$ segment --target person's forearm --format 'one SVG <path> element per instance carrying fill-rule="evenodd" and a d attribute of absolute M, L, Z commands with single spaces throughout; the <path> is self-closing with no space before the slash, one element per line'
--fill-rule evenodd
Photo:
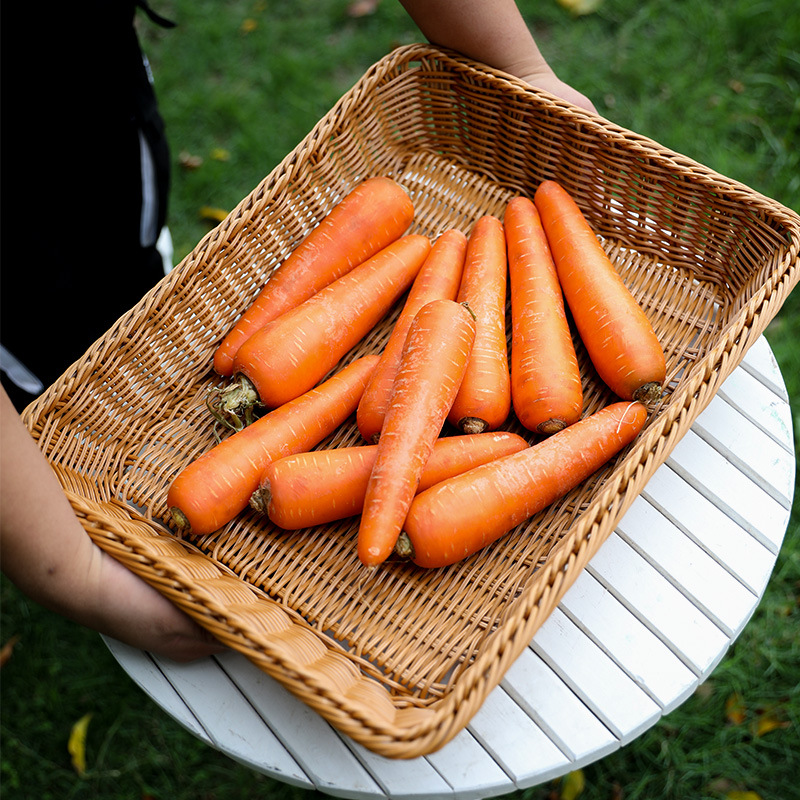
<path fill-rule="evenodd" d="M 399 0 L 430 43 L 441 47 L 451 49 L 495 68 L 520 77 L 540 72 L 549 68 L 538 47 L 514 0 Z"/>
<path fill-rule="evenodd" d="M 75 617 L 92 602 L 84 595 L 92 589 L 83 579 L 91 571 L 94 546 L 75 516 L 52 471 L 3 391 L 0 418 L 2 429 L 2 448 L 0 452 L 0 469 L 2 508 L 0 540 L 0 565 L 5 573 L 24 593 L 50 609 L 58 608 L 65 616 Z"/>

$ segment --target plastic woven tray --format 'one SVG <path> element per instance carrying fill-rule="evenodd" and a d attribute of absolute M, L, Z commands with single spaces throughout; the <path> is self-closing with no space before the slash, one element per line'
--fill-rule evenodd
<path fill-rule="evenodd" d="M 92 539 L 234 649 L 238 650 L 353 739 L 383 756 L 406 758 L 427 754 L 441 747 L 465 726 L 635 498 L 773 317 L 798 279 L 800 219 L 794 212 L 658 144 L 451 53 L 417 45 L 398 49 L 372 67 L 282 162 L 186 259 L 85 353 L 24 415 Z M 553 177 L 573 194 L 653 324 L 667 354 L 667 393 L 636 441 L 591 479 L 484 551 L 453 567 L 427 571 L 393 560 L 367 580 L 354 551 L 357 520 L 289 534 L 248 511 L 211 536 L 178 538 L 165 526 L 167 487 L 180 469 L 214 444 L 213 423 L 204 403 L 209 387 L 222 383 L 211 368 L 213 350 L 277 265 L 354 185 L 370 175 L 391 175 L 410 191 L 418 214 L 412 230 L 434 237 L 451 226 L 467 231 L 484 212 L 502 216 L 506 202 L 518 193 L 531 195 L 541 180 Z M 613 400 L 578 344 L 587 414 Z M 391 316 L 345 360 L 382 349 L 395 317 Z M 361 444 L 355 424 L 348 424 L 321 446 Z M 533 439 L 512 417 L 506 427 Z"/>

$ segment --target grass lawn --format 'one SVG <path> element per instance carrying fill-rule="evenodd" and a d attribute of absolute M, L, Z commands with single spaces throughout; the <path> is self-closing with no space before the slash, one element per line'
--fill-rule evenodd
<path fill-rule="evenodd" d="M 521 0 L 520 5 L 544 52 L 563 78 L 592 98 L 603 115 L 746 184 L 796 210 L 800 210 L 800 23 L 795 0 L 640 0 L 604 0 L 594 14 L 575 18 L 553 0 Z M 143 22 L 142 37 L 151 62 L 173 149 L 174 173 L 170 218 L 177 262 L 210 230 L 202 208 L 229 209 L 252 190 L 361 74 L 394 46 L 422 39 L 395 0 L 382 0 L 373 15 L 355 19 L 347 15 L 348 0 L 226 0 L 153 0 L 153 7 L 179 23 L 169 32 Z M 167 800 L 308 799 L 315 795 L 267 779 L 207 748 L 152 704 L 119 668 L 96 634 L 73 625 L 31 603 L 2 579 L 2 644 L 18 636 L 11 658 L 2 669 L 0 736 L 0 790 L 5 799 L 117 798 Z M 748 790 L 767 800 L 797 799 L 800 767 L 800 602 L 800 518 L 797 501 L 776 569 L 755 616 L 711 677 L 689 700 L 629 746 L 584 770 L 583 800 L 720 800 Z M 800 293 L 795 291 L 767 332 L 789 388 L 796 430 L 800 421 Z M 66 744 L 72 724 L 89 712 L 86 774 L 80 778 L 71 766 Z M 544 785 L 508 797 L 547 800 L 558 785 Z M 735 725 L 726 702 L 738 694 L 744 718 Z M 757 722 L 773 720 L 777 726 L 758 735 Z"/>

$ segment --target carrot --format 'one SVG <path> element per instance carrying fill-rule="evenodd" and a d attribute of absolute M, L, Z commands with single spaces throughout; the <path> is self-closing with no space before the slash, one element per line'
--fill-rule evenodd
<path fill-rule="evenodd" d="M 298 453 L 275 460 L 267 466 L 258 489 L 252 496 L 250 504 L 256 510 L 267 514 L 272 522 L 287 530 L 296 530 L 339 520 L 361 513 L 367 486 L 377 453 L 377 445 L 363 445 Z M 481 434 L 437 438 L 423 470 L 416 492 L 422 491 L 435 483 L 493 459 L 525 448 L 529 444 L 519 435 L 508 432 L 489 432 Z"/>
<path fill-rule="evenodd" d="M 357 411 L 356 421 L 360 433 L 367 442 L 377 441 L 391 394 L 393 383 L 408 330 L 417 312 L 428 302 L 435 299 L 455 299 L 459 288 L 466 247 L 466 237 L 460 230 L 450 229 L 442 234 L 435 242 L 409 293 L 402 311 L 397 320 L 381 355 L 381 359 L 363 395 Z"/>
<path fill-rule="evenodd" d="M 647 416 L 647 407 L 635 401 L 615 403 L 519 452 L 498 459 L 441 482 L 416 496 L 406 517 L 403 535 L 399 538 L 397 552 L 410 557 L 415 564 L 424 567 L 442 567 L 455 563 L 477 552 L 561 497 L 595 472 L 640 433 Z"/>
<path fill-rule="evenodd" d="M 354 412 L 367 381 L 378 360 L 378 355 L 368 355 L 354 361 L 316 388 L 262 417 L 247 427 L 225 439 L 183 469 L 169 487 L 167 501 L 173 526 L 180 533 L 207 534 L 220 528 L 246 508 L 265 468 L 272 460 L 313 447 L 342 423 Z"/>
<path fill-rule="evenodd" d="M 428 237 L 411 234 L 397 240 L 295 308 L 288 311 L 255 333 L 239 350 L 234 361 L 234 373 L 238 382 L 242 377 L 251 384 L 263 405 L 274 408 L 302 394 L 318 383 L 379 321 L 410 286 L 429 252 L 431 246 Z M 235 398 L 238 386 L 235 382 L 229 388 Z"/>
<path fill-rule="evenodd" d="M 342 199 L 272 274 L 258 295 L 223 340 L 214 355 L 214 369 L 225 377 L 233 373 L 233 359 L 240 346 L 254 333 L 270 321 L 303 301 L 404 234 L 413 220 L 414 210 L 410 197 L 400 185 L 388 177 L 379 176 L 365 180 Z"/>
<path fill-rule="evenodd" d="M 549 435 L 579 420 L 582 414 L 583 402 L 580 370 L 565 310 L 563 296 L 545 234 L 534 203 L 528 197 L 518 196 L 510 201 L 505 211 L 504 222 L 507 244 L 511 306 L 511 383 L 512 403 L 516 416 L 525 427 L 542 435 Z"/>
<path fill-rule="evenodd" d="M 466 302 L 476 316 L 476 332 L 474 344 L 465 376 L 448 418 L 450 422 L 464 433 L 473 433 L 496 429 L 505 422 L 510 412 L 511 404 L 510 379 L 505 325 L 506 313 L 507 266 L 505 237 L 502 223 L 495 216 L 485 215 L 477 220 L 470 234 L 458 302 Z"/>
<path fill-rule="evenodd" d="M 376 567 L 392 553 L 418 482 L 463 378 L 475 334 L 475 321 L 470 311 L 463 305 L 446 298 L 427 303 L 417 314 L 408 333 L 376 452 L 375 462 L 368 481 L 358 533 L 357 552 L 362 563 L 369 567 Z"/>
<path fill-rule="evenodd" d="M 534 197 L 551 249 L 564 295 L 579 333 L 598 375 L 620 398 L 652 403 L 660 399 L 666 372 L 664 353 L 648 318 L 624 283 L 580 209 L 566 190 L 554 181 L 544 181 L 536 190 Z"/>

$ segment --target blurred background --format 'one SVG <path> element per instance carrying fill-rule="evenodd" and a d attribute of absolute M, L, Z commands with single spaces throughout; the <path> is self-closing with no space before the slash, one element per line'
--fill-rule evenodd
<path fill-rule="evenodd" d="M 543 52 L 560 77 L 591 98 L 603 116 L 702 163 L 797 211 L 800 207 L 800 23 L 795 0 L 562 0 L 519 0 L 520 7 Z M 153 72 L 172 151 L 172 187 L 169 220 L 175 264 L 281 161 L 365 70 L 396 46 L 423 40 L 396 0 L 151 0 L 156 11 L 178 24 L 173 30 L 157 27 L 140 14 L 140 37 Z M 266 798 L 307 800 L 318 795 L 271 781 L 203 745 L 150 702 L 119 667 L 96 634 L 73 625 L 31 603 L 2 578 L 0 790 L 6 799 L 128 798 L 132 800 L 227 800 Z M 796 504 L 772 580 L 753 619 L 714 673 L 686 703 L 629 746 L 582 771 L 580 784 L 559 781 L 507 796 L 543 800 L 581 796 L 587 800 L 759 800 L 791 800 L 800 796 L 796 780 L 800 764 L 800 636 L 800 528 Z M 795 290 L 766 333 L 787 383 L 797 432 L 800 406 L 800 295 Z M 79 776 L 71 762 L 67 744 L 73 725 L 87 715 L 86 771 Z"/>

